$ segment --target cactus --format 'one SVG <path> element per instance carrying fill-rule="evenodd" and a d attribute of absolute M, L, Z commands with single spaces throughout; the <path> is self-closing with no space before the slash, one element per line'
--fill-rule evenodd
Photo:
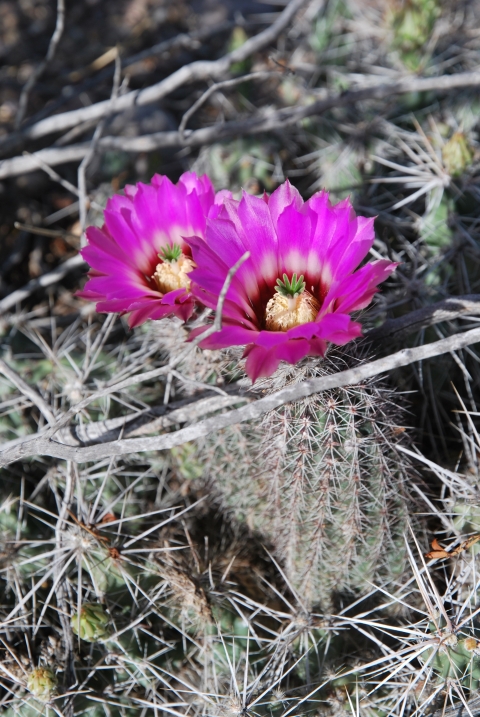
<path fill-rule="evenodd" d="M 242 188 L 253 194 L 258 194 L 264 190 L 271 191 L 275 188 L 277 181 L 272 171 L 281 158 L 285 157 L 286 149 L 282 149 L 275 141 L 264 141 L 260 142 L 250 138 L 242 138 L 236 140 L 203 148 L 193 167 L 198 173 L 207 173 L 217 188 L 228 186 L 235 192 L 239 192 Z"/>
<path fill-rule="evenodd" d="M 74 633 L 87 642 L 97 642 L 105 640 L 110 635 L 108 627 L 109 618 L 101 604 L 91 603 L 85 603 L 79 612 L 71 616 L 71 626 Z"/>
<path fill-rule="evenodd" d="M 44 456 L 23 459 L 1 471 L 0 492 L 0 703 L 4 717 L 159 717 L 346 717 L 421 717 L 451 713 L 480 688 L 480 629 L 477 624 L 480 540 L 454 555 L 452 551 L 480 534 L 476 388 L 480 378 L 475 353 L 469 349 L 418 364 L 395 377 L 415 407 L 405 420 L 387 383 L 378 380 L 330 391 L 280 408 L 258 422 L 230 427 L 199 443 L 79 464 Z M 455 75 L 478 65 L 477 3 L 428 0 L 331 0 L 303 4 L 282 34 L 211 81 L 259 71 L 271 74 L 216 88 L 188 121 L 183 152 L 173 155 L 170 147 L 129 157 L 122 150 L 97 153 L 87 172 L 88 224 L 103 225 L 105 200 L 127 182 L 150 181 L 147 172 L 207 171 L 218 189 L 268 194 L 288 175 L 304 196 L 324 187 L 340 199 L 353 192 L 354 204 L 370 217 L 378 214 L 373 252 L 403 263 L 369 316 L 399 316 L 445 297 L 476 293 L 480 288 L 478 212 L 478 103 L 472 91 L 413 92 L 368 100 L 368 93 L 411 70 L 422 76 Z M 240 351 L 193 351 L 174 368 L 111 393 L 111 384 L 157 368 L 184 353 L 190 328 L 173 319 L 149 322 L 130 331 L 125 317 L 105 319 L 70 293 L 81 287 L 74 272 L 16 305 L 14 315 L 0 315 L 1 356 L 43 398 L 58 419 L 85 398 L 99 394 L 52 439 L 92 446 L 104 421 L 117 425 L 103 438 L 114 441 L 178 430 L 204 418 L 202 402 L 227 411 L 244 387 Z M 227 4 L 145 2 L 124 4 L 151 6 L 151 22 L 136 24 L 135 53 L 147 50 L 157 23 L 169 50 L 132 66 L 135 87 L 155 82 L 177 66 L 221 57 L 276 20 L 279 13 L 243 18 L 232 2 L 226 18 L 238 25 L 213 26 Z M 29 184 L 25 206 L 16 205 L 25 177 L 0 187 L 8 211 L 0 229 L 0 262 L 21 261 L 4 272 L 1 297 L 26 283 L 39 248 L 47 266 L 80 243 L 68 219 L 76 204 L 69 204 L 51 239 L 15 235 L 12 220 L 49 227 L 62 203 L 52 187 L 41 196 Z M 0 375 L 0 443 L 44 432 L 46 417 L 16 385 Z M 293 368 L 280 367 L 276 376 L 253 387 L 260 394 L 355 364 L 343 349 Z M 412 507 L 410 470 L 397 444 L 407 438 L 403 421 L 424 425 L 417 438 L 430 463 L 421 465 L 427 502 Z M 165 99 L 172 130 L 207 86 L 195 81 Z M 421 557 L 434 534 L 421 541 L 424 514 L 451 555 L 425 567 Z M 397 347 L 423 344 L 465 329 L 461 320 L 424 329 Z M 325 110 L 271 131 L 254 132 L 321 100 L 326 92 Z M 406 549 L 414 544 L 407 523 L 418 537 L 417 584 L 404 571 Z M 189 133 L 206 125 L 220 128 L 217 143 L 201 146 Z M 464 421 L 469 409 L 473 420 L 461 446 L 450 420 Z M 248 127 L 243 136 L 222 139 L 223 123 Z M 459 413 L 449 382 L 471 399 Z M 365 87 L 365 99 L 352 105 L 349 90 Z M 102 81 L 93 100 L 108 99 L 109 87 Z M 160 109 L 141 124 L 149 135 Z M 16 102 L 14 82 L 1 112 Z M 38 86 L 33 105 L 50 92 Z M 96 34 L 111 3 L 103 3 Z M 337 90 L 341 100 L 329 105 L 330 90 Z M 440 461 L 444 458 L 437 481 L 431 463 Z M 208 10 L 208 16 L 196 17 L 194 5 Z M 378 168 L 375 157 L 386 160 L 390 167 Z M 201 308 L 190 323 L 199 327 Z M 452 616 L 443 623 L 434 611 Z"/>
<path fill-rule="evenodd" d="M 480 655 L 478 635 L 459 640 L 455 637 L 449 642 L 445 641 L 443 649 L 438 651 L 432 661 L 432 667 L 439 677 L 445 680 L 450 677 L 460 680 L 461 684 L 471 690 L 478 690 L 480 682 Z"/>
<path fill-rule="evenodd" d="M 420 49 L 430 38 L 434 23 L 436 18 L 439 13 L 439 3 L 435 0 L 407 0 L 404 2 L 399 2 L 393 10 L 392 19 L 393 28 L 395 32 L 395 43 L 401 48 L 403 52 L 409 52 Z"/>
<path fill-rule="evenodd" d="M 395 444 L 404 429 L 398 426 L 399 413 L 392 400 L 392 392 L 380 381 L 369 381 L 363 385 L 327 391 L 273 411 L 259 424 L 229 429 L 213 444 L 206 447 L 209 474 L 228 508 L 240 519 L 271 542 L 291 584 L 306 603 L 331 609 L 335 594 L 346 590 L 369 591 L 371 582 L 398 578 L 404 570 L 404 551 L 401 543 L 407 520 L 408 500 L 406 486 L 408 466 Z M 332 353 L 325 361 L 308 361 L 294 369 L 287 368 L 259 386 L 264 391 L 273 391 L 288 383 L 326 374 L 338 369 L 345 360 Z"/>
<path fill-rule="evenodd" d="M 460 177 L 464 172 L 473 162 L 473 150 L 467 138 L 463 132 L 455 132 L 442 148 L 442 158 L 444 166 L 451 177 Z"/>
<path fill-rule="evenodd" d="M 30 672 L 27 681 L 27 689 L 34 697 L 43 702 L 47 702 L 55 695 L 58 682 L 54 673 L 50 668 L 44 667 L 38 667 Z"/>
<path fill-rule="evenodd" d="M 435 21 L 440 12 L 440 3 L 436 0 L 406 0 L 402 2 L 394 2 L 390 11 L 390 20 L 394 35 L 394 46 L 397 47 L 407 68 L 413 70 L 418 68 L 422 61 L 422 51 L 431 37 Z"/>
<path fill-rule="evenodd" d="M 431 666 L 440 683 L 445 682 L 450 679 L 455 681 L 469 691 L 478 690 L 480 683 L 480 630 L 476 620 L 472 620 L 457 633 L 453 629 L 449 629 L 444 618 L 440 617 L 437 621 L 438 627 L 431 622 L 429 626 L 430 632 L 438 634 L 438 644 L 426 650 L 419 656 L 422 664 Z"/>

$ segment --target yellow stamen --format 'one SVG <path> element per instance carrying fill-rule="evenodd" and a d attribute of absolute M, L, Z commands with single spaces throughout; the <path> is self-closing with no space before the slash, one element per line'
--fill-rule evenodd
<path fill-rule="evenodd" d="M 302 293 L 296 296 L 284 296 L 277 292 L 267 303 L 265 321 L 266 329 L 272 331 L 286 331 L 297 326 L 314 321 L 320 309 L 320 305 L 317 299 L 307 291 L 303 291 Z"/>
<path fill-rule="evenodd" d="M 182 288 L 189 290 L 191 282 L 187 274 L 195 268 L 195 262 L 189 257 L 182 254 L 177 261 L 171 262 L 163 262 L 158 264 L 152 278 L 153 278 L 159 291 L 164 294 Z"/>

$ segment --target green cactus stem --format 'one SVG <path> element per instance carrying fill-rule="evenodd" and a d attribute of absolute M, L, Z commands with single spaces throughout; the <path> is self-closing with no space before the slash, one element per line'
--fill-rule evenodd
<path fill-rule="evenodd" d="M 285 406 L 268 414 L 261 423 L 228 429 L 206 448 L 207 473 L 213 481 L 229 510 L 272 544 L 291 584 L 308 604 L 330 608 L 335 594 L 347 590 L 370 591 L 372 582 L 397 579 L 406 567 L 403 534 L 407 523 L 408 503 L 406 484 L 409 468 L 400 452 L 396 450 L 396 443 L 404 433 L 392 392 L 380 381 L 369 381 L 362 385 L 325 392 Z M 314 376 L 318 377 L 339 369 L 343 361 L 337 357 L 321 361 L 308 361 L 301 367 L 281 369 L 260 387 L 265 392 L 275 391 L 283 385 Z"/>

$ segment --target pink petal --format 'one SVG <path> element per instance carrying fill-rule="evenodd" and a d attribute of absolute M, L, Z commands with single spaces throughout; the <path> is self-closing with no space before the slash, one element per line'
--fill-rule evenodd
<path fill-rule="evenodd" d="M 188 239 L 197 268 L 192 272 L 192 292 L 197 299 L 214 309 L 230 269 L 247 249 L 252 254 L 233 277 L 224 305 L 222 330 L 204 340 L 201 346 L 215 348 L 245 344 L 246 370 L 253 379 L 271 374 L 282 359 L 294 364 L 307 355 L 322 356 L 329 342 L 341 345 L 361 335 L 361 326 L 350 318 L 350 313 L 368 305 L 379 284 L 394 270 L 395 265 L 387 261 L 373 262 L 356 271 L 374 242 L 373 219 L 356 215 L 348 199 L 332 207 L 326 192 L 319 192 L 304 204 L 297 191 L 286 182 L 269 197 L 259 198 L 244 194 L 240 202 L 227 198 L 221 207 L 210 212 L 204 241 L 198 238 Z M 316 320 L 283 332 L 258 330 L 265 325 L 266 304 L 274 295 L 275 283 L 285 272 L 290 279 L 294 273 L 304 276 L 307 290 L 317 298 L 320 308 Z"/>
<path fill-rule="evenodd" d="M 131 313 L 131 325 L 137 325 L 149 318 L 158 318 L 171 313 L 187 321 L 194 309 L 195 302 L 191 294 L 182 289 L 162 295 L 151 278 L 159 261 L 158 253 L 166 244 L 179 243 L 186 253 L 190 255 L 190 248 L 181 237 L 195 234 L 204 237 L 207 216 L 216 201 L 219 208 L 223 198 L 216 198 L 212 184 L 206 175 L 198 177 L 193 173 L 185 173 L 176 185 L 166 178 L 156 174 L 151 183 L 125 187 L 125 196 L 117 195 L 108 200 L 105 212 L 105 225 L 101 228 L 89 227 L 87 231 L 88 244 L 82 251 L 82 255 L 92 268 L 86 285 L 79 295 L 97 302 L 98 311 Z"/>

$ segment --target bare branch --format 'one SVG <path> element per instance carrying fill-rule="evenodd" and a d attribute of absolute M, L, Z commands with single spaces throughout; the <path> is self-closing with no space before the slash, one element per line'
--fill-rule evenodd
<path fill-rule="evenodd" d="M 62 263 L 52 271 L 30 281 L 22 288 L 15 291 L 8 295 L 0 301 L 0 315 L 11 309 L 18 303 L 29 297 L 32 293 L 40 288 L 44 288 L 56 283 L 62 279 L 73 270 L 84 267 L 86 270 L 87 266 L 80 254 L 79 254 Z"/>
<path fill-rule="evenodd" d="M 47 440 L 51 439 L 54 434 L 58 432 L 60 428 L 66 426 L 71 419 L 92 402 L 106 396 L 142 382 L 164 375 L 168 375 L 174 367 L 181 363 L 186 357 L 190 353 L 194 350 L 196 346 L 213 333 L 221 329 L 221 324 L 224 301 L 234 275 L 238 269 L 250 256 L 250 252 L 246 252 L 228 272 L 217 302 L 215 320 L 212 325 L 194 339 L 186 346 L 185 350 L 175 357 L 166 365 L 141 374 L 135 375 L 123 381 L 108 385 L 79 402 L 68 411 L 64 413 L 60 419 L 41 435 Z"/>
<path fill-rule="evenodd" d="M 35 84 L 53 58 L 63 33 L 65 16 L 65 9 L 64 0 L 57 0 L 57 11 L 56 26 L 49 45 L 45 58 L 32 73 L 28 79 L 21 93 L 17 115 L 15 121 L 15 129 L 19 129 L 26 112 L 28 103 L 29 95 Z"/>
<path fill-rule="evenodd" d="M 160 82 L 144 89 L 132 91 L 119 98 L 116 104 L 116 110 L 121 111 L 136 105 L 140 106 L 157 102 L 183 85 L 196 81 L 216 80 L 221 78 L 233 64 L 243 61 L 255 53 L 266 47 L 274 41 L 288 25 L 293 17 L 310 0 L 291 0 L 284 10 L 272 25 L 247 41 L 239 48 L 214 61 L 198 61 L 185 65 Z M 52 116 L 40 121 L 24 131 L 23 136 L 29 139 L 37 139 L 52 133 L 66 130 L 82 122 L 94 119 L 99 120 L 109 114 L 110 100 L 106 100 L 87 107 Z"/>
<path fill-rule="evenodd" d="M 379 327 L 366 332 L 365 338 L 370 341 L 381 342 L 396 339 L 444 321 L 453 320 L 465 315 L 480 316 L 480 294 L 472 294 L 446 298 L 448 299 L 422 308 L 395 319 L 390 319 L 386 321 Z"/>
<path fill-rule="evenodd" d="M 115 108 L 115 103 L 118 97 L 121 75 L 121 65 L 119 53 L 117 47 L 115 58 L 115 70 L 109 110 L 108 114 L 99 122 L 96 128 L 87 153 L 81 162 L 78 168 L 77 175 L 79 203 L 80 236 L 81 246 L 85 244 L 85 234 L 87 218 L 87 209 L 86 170 L 93 157 L 104 128 L 107 117 L 112 114 Z"/>
<path fill-rule="evenodd" d="M 122 60 L 122 65 L 125 68 L 149 58 L 167 53 L 177 49 L 198 49 L 203 43 L 215 35 L 232 29 L 235 25 L 230 21 L 224 21 L 212 27 L 206 27 L 191 33 L 181 33 L 170 39 L 161 42 L 151 47 L 141 51 Z"/>
<path fill-rule="evenodd" d="M 0 161 L 0 178 L 4 178 L 12 176 L 16 176 L 37 170 L 40 163 L 50 166 L 55 166 L 65 163 L 81 161 L 88 151 L 89 143 L 85 143 L 59 148 L 54 147 L 46 149 L 33 153 L 6 159 Z"/>
<path fill-rule="evenodd" d="M 461 703 L 445 708 L 445 706 L 431 713 L 431 717 L 470 717 L 470 715 L 474 715 L 474 717 L 478 717 L 480 714 L 480 697 L 476 696 L 467 702 L 467 707 Z"/>
<path fill-rule="evenodd" d="M 197 397 L 166 405 L 154 406 L 139 413 L 135 413 L 125 416 L 87 424 L 81 424 L 63 429 L 56 434 L 56 440 L 69 445 L 77 445 L 110 441 L 116 440 L 120 436 L 137 436 L 146 435 L 170 428 L 181 423 L 190 423 L 212 413 L 253 399 L 230 391 L 230 395 L 220 396 Z"/>
<path fill-rule="evenodd" d="M 24 152 L 24 156 L 31 157 L 39 167 L 45 171 L 52 180 L 57 182 L 61 184 L 66 190 L 77 196 L 79 195 L 79 191 L 77 187 L 73 184 L 67 180 L 62 177 L 50 167 L 48 163 L 43 160 L 39 153 L 32 154 L 28 152 Z"/>
<path fill-rule="evenodd" d="M 279 76 L 279 72 L 270 72 L 260 71 L 232 79 L 216 83 L 210 86 L 188 110 L 184 114 L 181 120 L 178 131 L 184 138 L 186 126 L 189 120 L 195 113 L 216 91 L 233 87 L 248 81 L 266 79 L 272 76 Z"/>
<path fill-rule="evenodd" d="M 24 155 L 31 157 L 34 162 L 38 164 L 39 167 L 45 171 L 52 180 L 57 182 L 67 190 L 76 196 L 80 196 L 80 190 L 74 185 L 62 177 L 45 162 L 40 155 L 40 152 L 33 154 L 24 151 Z M 89 199 L 89 206 L 90 206 L 102 212 L 104 208 L 94 201 Z"/>
<path fill-rule="evenodd" d="M 221 290 L 217 302 L 215 318 L 212 326 L 195 339 L 194 342 L 200 343 L 203 340 L 215 332 L 220 331 L 222 324 L 222 318 L 223 308 L 226 296 L 230 287 L 231 282 L 234 276 L 240 267 L 250 256 L 250 251 L 246 251 L 240 258 L 231 268 L 228 273 Z"/>
<path fill-rule="evenodd" d="M 322 93 L 322 98 L 306 106 L 297 106 L 274 110 L 263 110 L 248 119 L 228 122 L 192 131 L 169 131 L 129 138 L 108 136 L 101 139 L 98 144 L 98 150 L 120 150 L 128 152 L 148 152 L 163 148 L 184 147 L 193 147 L 210 144 L 234 136 L 252 135 L 293 126 L 308 117 L 322 114 L 330 109 L 346 106 L 362 101 L 388 98 L 395 94 L 432 91 L 447 92 L 468 87 L 476 87 L 480 85 L 480 72 L 467 72 L 439 77 L 423 78 L 410 77 L 394 82 L 341 92 Z M 81 160 L 88 151 L 89 143 L 82 143 L 75 145 L 41 150 L 27 157 L 14 157 L 0 161 L 0 179 L 25 173 L 36 169 L 35 156 L 50 165 L 54 165 Z M 78 111 L 86 113 L 97 106 L 93 105 Z M 116 101 L 120 104 L 130 93 Z"/>
<path fill-rule="evenodd" d="M 14 222 L 14 228 L 22 230 L 34 234 L 42 236 L 51 237 L 57 237 L 59 236 L 63 238 L 67 241 L 73 240 L 78 241 L 78 235 L 67 231 L 61 230 L 52 230 L 28 224 L 24 224 L 19 222 Z"/>
<path fill-rule="evenodd" d="M 66 446 L 48 438 L 40 436 L 11 449 L 0 453 L 0 466 L 25 457 L 35 455 L 45 455 L 77 462 L 95 461 L 105 457 L 124 455 L 138 452 L 164 450 L 204 436 L 230 425 L 257 419 L 264 414 L 287 403 L 305 398 L 311 395 L 335 388 L 357 384 L 364 380 L 397 368 L 463 348 L 480 341 L 480 329 L 477 328 L 422 346 L 411 349 L 404 349 L 388 356 L 345 371 L 295 384 L 240 408 L 205 420 L 174 432 L 154 437 L 125 439 L 90 447 L 76 447 Z"/>
<path fill-rule="evenodd" d="M 50 425 L 54 425 L 56 420 L 49 406 L 39 393 L 25 382 L 14 369 L 13 369 L 4 361 L 0 358 L 0 373 L 10 380 L 13 385 L 36 406 Z"/>

